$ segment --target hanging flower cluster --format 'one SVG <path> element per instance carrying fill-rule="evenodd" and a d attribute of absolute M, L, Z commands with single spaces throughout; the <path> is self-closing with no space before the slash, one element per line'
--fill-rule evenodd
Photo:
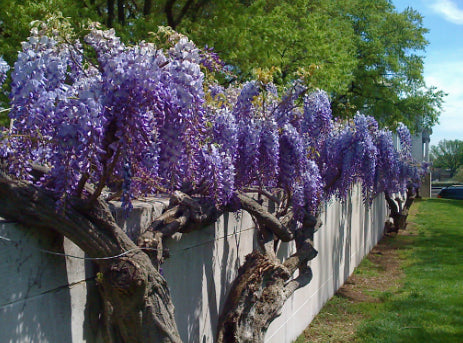
<path fill-rule="evenodd" d="M 252 187 L 267 189 L 278 188 L 285 191 L 299 220 L 305 212 L 316 213 L 321 201 L 333 195 L 343 198 L 355 182 L 362 182 L 366 199 L 384 190 L 400 191 L 410 177 L 418 179 L 417 168 L 411 163 L 409 134 L 405 126 L 399 126 L 398 132 L 402 142 L 402 152 L 398 153 L 393 148 L 391 132 L 379 129 L 374 118 L 358 114 L 350 122 L 333 121 L 328 95 L 321 90 L 309 94 L 304 86 L 296 82 L 279 96 L 275 86 L 254 81 L 226 88 L 206 81 L 202 71 L 211 67 L 210 51 L 202 52 L 183 35 L 167 50 L 158 49 L 154 44 L 144 42 L 128 47 L 110 30 L 92 29 L 83 42 L 64 40 L 48 35 L 45 30 L 34 29 L 28 41 L 24 43 L 12 72 L 10 118 L 14 120 L 11 131 L 0 140 L 0 157 L 7 159 L 11 174 L 32 181 L 30 171 L 34 164 L 50 167 L 50 172 L 34 183 L 55 192 L 61 203 L 71 196 L 92 198 L 100 195 L 104 187 L 119 190 L 125 207 L 130 208 L 133 197 L 181 190 L 193 195 L 212 198 L 218 206 L 229 204 L 237 192 Z M 0 58 L 0 81 L 4 81 L 8 66 Z M 88 49 L 92 49 L 91 59 L 85 56 Z"/>
<path fill-rule="evenodd" d="M 0 56 L 0 86 L 5 82 L 7 75 L 7 73 L 9 70 L 10 69 L 9 66 L 4 59 Z"/>

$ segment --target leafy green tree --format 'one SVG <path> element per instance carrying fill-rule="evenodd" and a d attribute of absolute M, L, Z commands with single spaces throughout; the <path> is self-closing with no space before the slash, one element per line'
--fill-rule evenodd
<path fill-rule="evenodd" d="M 334 0 L 284 0 L 236 0 L 222 1 L 200 0 L 166 0 L 162 1 L 144 0 L 28 0 L 20 1 L 0 0 L 0 53 L 9 64 L 14 61 L 21 42 L 28 36 L 30 21 L 41 20 L 49 13 L 60 11 L 78 27 L 85 20 L 99 21 L 108 27 L 114 27 L 124 42 L 134 42 L 150 39 L 150 32 L 156 32 L 159 25 L 168 25 L 189 36 L 200 46 L 214 47 L 224 61 L 229 65 L 240 80 L 250 79 L 263 71 L 270 71 L 276 84 L 285 85 L 296 78 L 304 77 L 311 88 L 323 88 L 329 93 L 333 101 L 333 114 L 338 117 L 351 117 L 358 111 L 375 116 L 382 125 L 394 126 L 399 122 L 403 122 L 413 130 L 432 127 L 437 121 L 445 93 L 432 87 L 426 87 L 423 78 L 423 51 L 428 43 L 424 36 L 427 31 L 423 26 L 421 14 L 410 8 L 398 13 L 389 0 L 354 0 L 350 1 Z"/>
<path fill-rule="evenodd" d="M 21 50 L 21 42 L 27 39 L 30 33 L 31 23 L 38 20 L 43 20 L 51 14 L 61 13 L 64 17 L 68 17 L 75 28 L 79 28 L 81 23 L 88 20 L 98 20 L 98 15 L 93 10 L 91 6 L 92 1 L 56 0 L 24 0 L 20 1 L 0 0 L 0 55 L 11 65 L 16 61 L 18 52 Z"/>
<path fill-rule="evenodd" d="M 300 0 L 294 1 L 236 1 L 209 3 L 204 6 L 200 15 L 193 18 L 185 17 L 177 27 L 199 43 L 216 47 L 224 60 L 235 66 L 244 78 L 248 77 L 256 66 L 267 68 L 275 67 L 275 81 L 284 84 L 302 74 L 306 76 L 310 85 L 327 90 L 332 96 L 334 114 L 339 117 L 351 117 L 358 111 L 375 116 L 382 125 L 394 126 L 399 122 L 403 122 L 413 130 L 432 127 L 437 121 L 445 94 L 433 87 L 426 87 L 423 77 L 423 52 L 428 43 L 424 36 L 427 32 L 422 23 L 422 15 L 410 8 L 398 13 L 390 1 L 356 0 L 347 2 L 339 0 L 317 1 Z"/>
<path fill-rule="evenodd" d="M 433 166 L 437 168 L 441 168 L 446 169 L 450 171 L 450 176 L 453 177 L 457 171 L 459 167 L 463 165 L 463 140 L 446 140 L 444 139 L 435 146 L 431 146 L 431 158 L 433 162 Z"/>
<path fill-rule="evenodd" d="M 463 166 L 460 166 L 457 171 L 455 175 L 454 174 L 454 179 L 459 182 L 463 182 Z"/>
<path fill-rule="evenodd" d="M 399 121 L 403 122 L 412 129 L 432 127 L 437 121 L 444 93 L 434 88 L 427 88 L 423 79 L 423 56 L 418 53 L 423 52 L 428 43 L 423 35 L 429 31 L 423 27 L 422 16 L 415 10 L 408 8 L 402 12 L 397 12 L 391 2 L 386 0 L 373 1 L 367 0 L 345 2 L 335 1 L 341 6 L 340 10 L 349 18 L 355 33 L 355 37 L 357 64 L 353 74 L 352 81 L 347 92 L 334 95 L 336 105 L 334 109 L 339 115 L 351 116 L 353 112 L 358 110 L 374 116 L 384 125 L 394 126 Z"/>
<path fill-rule="evenodd" d="M 201 17 L 194 21 L 185 19 L 179 28 L 200 44 L 207 44 L 214 47 L 226 62 L 236 67 L 242 78 L 249 78 L 257 67 L 269 69 L 273 68 L 276 83 L 284 84 L 294 79 L 296 74 L 304 76 L 313 87 L 323 88 L 331 92 L 344 92 L 351 80 L 351 72 L 356 65 L 354 38 L 354 33 L 349 23 L 335 11 L 334 2 L 298 0 L 294 1 L 269 1 L 259 0 L 248 3 L 237 0 L 206 6 Z"/>
<path fill-rule="evenodd" d="M 92 3 L 96 1 L 52 0 L 24 0 L 20 1 L 0 0 L 0 55 L 11 67 L 17 59 L 18 53 L 21 49 L 21 42 L 25 41 L 29 35 L 33 23 L 39 20 L 42 20 L 51 15 L 68 17 L 77 34 L 82 35 L 79 29 L 83 23 L 89 20 L 98 20 L 98 14 L 93 10 Z M 0 90 L 0 110 L 4 107 L 8 108 L 8 102 L 9 78 L 6 83 Z M 9 125 L 9 120 L 7 116 L 7 111 L 3 110 L 0 114 L 0 127 Z"/>

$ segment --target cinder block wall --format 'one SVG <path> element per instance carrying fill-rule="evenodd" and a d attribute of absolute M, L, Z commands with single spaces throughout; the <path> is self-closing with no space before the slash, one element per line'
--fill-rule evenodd
<path fill-rule="evenodd" d="M 71 242 L 57 235 L 38 233 L 9 222 L 0 222 L 0 328 L 0 342 L 90 342 L 101 342 L 99 319 L 98 315 L 100 307 L 91 263 L 81 259 L 51 255 L 45 250 L 61 252 L 78 257 L 84 257 L 83 252 Z M 168 245 L 171 256 L 163 266 L 162 271 L 168 282 L 175 307 L 177 323 L 182 339 L 186 342 L 209 343 L 214 341 L 216 323 L 230 285 L 245 257 L 257 245 L 251 219 L 246 213 L 236 214 L 230 213 L 222 216 L 217 223 L 201 231 L 183 235 L 179 241 L 171 241 Z M 384 221 L 387 215 L 386 205 L 382 198 L 377 198 L 369 208 L 364 207 L 360 187 L 355 187 L 349 200 L 342 203 L 334 201 L 325 204 L 322 216 L 323 226 L 315 235 L 315 245 L 320 254 L 311 263 L 314 277 L 309 285 L 295 293 L 282 310 L 282 315 L 271 324 L 266 336 L 266 342 L 292 342 L 310 322 L 324 304 L 344 282 L 361 260 L 382 237 Z M 135 236 L 150 220 L 161 212 L 166 202 L 155 200 L 148 202 L 135 203 L 135 210 L 129 218 L 117 215 L 120 223 L 131 236 Z M 287 256 L 293 252 L 293 244 L 283 244 L 280 250 L 280 256 Z"/>

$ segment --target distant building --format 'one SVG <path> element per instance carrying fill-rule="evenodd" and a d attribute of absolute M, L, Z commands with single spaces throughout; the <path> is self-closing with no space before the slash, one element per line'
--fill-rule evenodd
<path fill-rule="evenodd" d="M 420 162 L 430 162 L 429 148 L 430 140 L 430 136 L 432 132 L 430 129 L 424 129 L 421 133 L 417 133 L 412 136 L 412 155 L 414 159 Z"/>

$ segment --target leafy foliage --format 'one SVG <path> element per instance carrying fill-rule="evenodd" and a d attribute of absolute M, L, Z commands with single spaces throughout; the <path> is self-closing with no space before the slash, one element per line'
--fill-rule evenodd
<path fill-rule="evenodd" d="M 459 167 L 463 165 L 463 141 L 459 140 L 446 140 L 444 139 L 435 146 L 431 146 L 431 155 L 433 166 L 437 168 L 441 168 L 450 170 L 451 177 L 455 174 Z"/>
<path fill-rule="evenodd" d="M 336 97 L 336 107 L 351 113 L 351 109 L 356 110 L 361 109 L 366 114 L 375 116 L 380 123 L 384 125 L 392 126 L 402 121 L 414 130 L 432 126 L 436 123 L 442 100 L 444 94 L 433 88 L 426 88 L 423 79 L 423 58 L 419 53 L 428 44 L 423 35 L 428 31 L 422 26 L 422 18 L 420 14 L 409 7 L 402 12 L 396 12 L 390 1 L 368 1 L 350 2 L 342 7 L 342 11 L 349 14 L 355 34 L 355 40 L 357 59 L 358 63 L 353 72 L 352 82 L 347 92 Z"/>
<path fill-rule="evenodd" d="M 150 0 L 87 0 L 83 1 L 57 0 L 47 0 L 14 2 L 3 0 L 1 15 L 0 54 L 12 65 L 21 41 L 27 38 L 30 21 L 43 20 L 48 13 L 60 11 L 65 17 L 69 17 L 81 37 L 84 33 L 79 29 L 86 20 L 99 21 L 110 27 L 116 28 L 123 42 L 130 43 L 153 38 L 151 32 L 157 32 L 158 25 L 168 25 L 187 35 L 200 46 L 215 46 L 215 51 L 227 64 L 239 81 L 249 80 L 264 69 L 278 86 L 286 86 L 300 77 L 311 90 L 323 89 L 329 93 L 333 103 L 332 110 L 335 117 L 352 118 L 357 111 L 375 117 L 382 126 L 394 127 L 399 122 L 403 122 L 413 131 L 432 127 L 438 120 L 444 93 L 433 87 L 426 87 L 423 78 L 423 51 L 427 44 L 421 15 L 411 8 L 398 13 L 390 1 L 355 0 L 347 2 L 338 0 L 320 1 L 272 1 L 254 0 L 248 1 L 170 0 L 163 2 L 154 2 Z M 219 81 L 227 85 L 234 77 L 227 77 Z"/>
<path fill-rule="evenodd" d="M 460 166 L 457 171 L 455 175 L 454 174 L 454 179 L 459 182 L 463 182 L 463 166 Z"/>

